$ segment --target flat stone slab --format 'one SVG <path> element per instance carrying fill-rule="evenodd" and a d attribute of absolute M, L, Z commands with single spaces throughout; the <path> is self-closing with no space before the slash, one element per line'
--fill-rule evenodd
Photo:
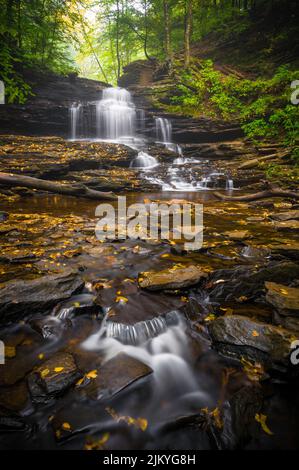
<path fill-rule="evenodd" d="M 268 247 L 272 250 L 270 251 L 275 254 L 279 254 L 289 258 L 295 259 L 299 259 L 299 242 L 293 241 L 291 241 L 291 242 L 283 244 L 277 245 L 272 245 Z"/>
<path fill-rule="evenodd" d="M 276 368 L 284 370 L 291 365 L 289 359 L 291 348 L 291 344 L 296 338 L 293 333 L 280 327 L 256 321 L 244 316 L 232 315 L 217 318 L 215 321 L 212 321 L 209 327 L 210 334 L 215 348 L 226 355 L 239 358 L 243 357 L 260 362 L 271 368 Z"/>
<path fill-rule="evenodd" d="M 278 221 L 298 220 L 299 220 L 299 210 L 291 210 L 284 212 L 271 214 L 271 219 Z"/>
<path fill-rule="evenodd" d="M 69 353 L 65 353 L 57 353 L 38 367 L 29 375 L 28 384 L 31 395 L 34 402 L 41 403 L 47 402 L 48 400 L 61 394 L 67 389 L 82 375 L 78 369 L 73 356 Z"/>
<path fill-rule="evenodd" d="M 235 230 L 233 231 L 227 231 L 223 233 L 223 235 L 231 240 L 235 240 L 237 241 L 247 239 L 251 236 L 249 231 L 245 230 L 244 231 L 240 230 Z"/>
<path fill-rule="evenodd" d="M 44 276 L 33 280 L 25 280 L 9 281 L 0 288 L 0 323 L 13 319 L 20 319 L 29 314 L 40 312 L 45 313 L 47 309 L 52 307 L 59 302 L 67 299 L 73 294 L 81 290 L 84 286 L 84 282 L 76 272 L 67 271 L 64 273 Z"/>
<path fill-rule="evenodd" d="M 180 267 L 176 266 L 158 272 L 152 271 L 140 273 L 138 278 L 139 287 L 151 290 L 172 290 L 190 287 L 197 284 L 203 279 L 207 278 L 207 274 L 199 265 L 191 265 Z"/>
<path fill-rule="evenodd" d="M 96 400 L 110 397 L 116 394 L 134 382 L 152 373 L 152 369 L 142 362 L 124 353 L 119 353 L 101 366 L 95 379 L 91 380 L 89 384 L 83 388 L 88 397 Z"/>
<path fill-rule="evenodd" d="M 287 315 L 295 316 L 299 316 L 299 288 L 290 287 L 279 284 L 272 282 L 265 282 L 265 286 L 267 290 L 266 299 L 269 303 L 275 307 L 281 315 L 289 316 Z"/>
<path fill-rule="evenodd" d="M 277 230 L 282 231 L 288 231 L 299 230 L 299 220 L 286 220 L 288 221 L 284 221 L 274 222 L 274 226 Z"/>

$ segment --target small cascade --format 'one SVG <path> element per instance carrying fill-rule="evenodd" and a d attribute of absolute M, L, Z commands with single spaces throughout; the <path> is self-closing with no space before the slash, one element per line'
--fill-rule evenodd
<path fill-rule="evenodd" d="M 97 138 L 101 138 L 116 141 L 123 137 L 134 137 L 135 133 L 136 115 L 136 110 L 131 98 L 131 94 L 125 89 L 116 87 L 118 88 L 107 88 L 103 90 L 102 99 L 96 103 L 96 128 Z"/>
<path fill-rule="evenodd" d="M 132 162 L 131 161 L 130 167 L 135 168 L 139 168 L 148 169 L 156 167 L 158 165 L 158 161 L 154 157 L 143 151 L 140 151 L 137 156 Z"/>
<path fill-rule="evenodd" d="M 152 368 L 155 385 L 155 390 L 167 395 L 174 392 L 178 395 L 182 395 L 193 392 L 197 390 L 197 384 L 193 373 L 188 363 L 188 338 L 185 331 L 185 325 L 177 312 L 173 312 L 170 316 L 170 320 L 166 318 L 156 318 L 145 322 L 141 322 L 134 326 L 135 330 L 131 327 L 125 328 L 118 323 L 112 325 L 112 322 L 108 321 L 104 322 L 99 331 L 91 336 L 80 345 L 85 350 L 99 351 L 104 354 L 105 360 L 109 360 L 119 353 L 124 353 L 143 362 Z"/>
<path fill-rule="evenodd" d="M 175 312 L 169 312 L 167 316 L 154 317 L 153 319 L 139 322 L 134 325 L 127 325 L 120 323 L 110 321 L 106 323 L 106 336 L 118 339 L 122 344 L 141 344 L 159 335 L 167 330 L 168 326 L 180 323 L 178 313 L 174 311 Z"/>
<path fill-rule="evenodd" d="M 172 142 L 172 125 L 170 121 L 168 119 L 159 117 L 155 119 L 156 129 L 156 135 L 157 141 L 159 141 L 165 144 L 171 144 Z"/>
<path fill-rule="evenodd" d="M 71 136 L 71 140 L 76 140 L 77 137 L 78 139 L 78 134 L 80 118 L 81 110 L 81 104 L 79 103 L 74 103 L 70 108 L 70 118 Z"/>
<path fill-rule="evenodd" d="M 226 190 L 233 190 L 234 188 L 234 183 L 232 178 L 228 178 L 226 181 Z"/>

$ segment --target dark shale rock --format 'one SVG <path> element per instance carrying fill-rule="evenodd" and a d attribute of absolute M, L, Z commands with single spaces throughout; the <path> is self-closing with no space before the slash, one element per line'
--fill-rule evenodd
<path fill-rule="evenodd" d="M 244 316 L 231 315 L 218 318 L 210 324 L 209 331 L 215 348 L 225 355 L 238 358 L 244 357 L 254 361 L 262 362 L 268 369 L 275 369 L 282 372 L 286 372 L 291 365 L 289 358 L 291 350 L 291 344 L 295 338 L 293 333 L 289 331 L 279 327 L 256 321 Z"/>
<path fill-rule="evenodd" d="M 250 299 L 264 299 L 264 285 L 265 281 L 275 282 L 279 282 L 283 279 L 286 284 L 290 283 L 295 279 L 299 279 L 299 268 L 298 264 L 291 262 L 284 261 L 277 263 L 271 262 L 267 266 L 257 270 L 251 267 L 243 266 L 228 270 L 223 269 L 215 272 L 212 278 L 211 282 L 218 282 L 217 284 L 209 294 L 211 301 L 221 301 L 236 300 L 241 296 L 245 296 Z"/>
<path fill-rule="evenodd" d="M 119 353 L 100 367 L 96 379 L 91 380 L 89 384 L 84 388 L 84 392 L 92 399 L 104 399 L 113 396 L 134 382 L 152 373 L 152 369 L 140 361 L 124 353 Z"/>
<path fill-rule="evenodd" d="M 281 255 L 285 257 L 297 260 L 299 260 L 299 242 L 293 241 L 287 243 L 278 245 L 270 245 L 269 248 L 271 249 L 271 253 L 275 255 L 276 254 Z"/>
<path fill-rule="evenodd" d="M 191 266 L 177 267 L 170 268 L 160 271 L 156 272 L 152 271 L 140 273 L 138 279 L 139 286 L 146 289 L 153 290 L 165 290 L 169 289 L 172 290 L 185 288 L 196 285 L 203 279 L 207 278 L 207 273 L 205 273 L 201 267 L 197 265 L 189 265 Z"/>
<path fill-rule="evenodd" d="M 15 319 L 20 319 L 29 314 L 40 312 L 42 314 L 59 302 L 68 298 L 73 294 L 81 290 L 84 286 L 84 282 L 76 272 L 67 271 L 64 273 L 44 276 L 40 278 L 32 280 L 23 280 L 9 281 L 0 288 L 0 323 Z"/>
<path fill-rule="evenodd" d="M 60 395 L 68 389 L 81 375 L 74 360 L 73 356 L 69 353 L 60 352 L 51 357 L 51 358 L 35 369 L 28 377 L 28 384 L 32 399 L 36 403 L 44 403 Z"/>
<path fill-rule="evenodd" d="M 266 282 L 265 284 L 266 290 L 267 288 L 266 300 L 277 309 L 280 314 L 286 316 L 297 316 L 299 319 L 299 288 L 289 287 L 279 284 L 271 282 Z"/>
<path fill-rule="evenodd" d="M 256 413 L 260 413 L 263 403 L 263 395 L 260 387 L 251 385 L 242 388 L 233 395 L 229 401 L 229 402 L 224 405 L 223 416 L 223 428 L 220 439 L 223 449 L 227 450 L 231 450 L 239 448 L 244 448 L 250 441 L 255 436 L 257 423 L 256 424 L 255 417 Z"/>
<path fill-rule="evenodd" d="M 277 221 L 281 221 L 298 220 L 299 218 L 299 210 L 292 210 L 284 212 L 271 214 L 270 218 Z"/>

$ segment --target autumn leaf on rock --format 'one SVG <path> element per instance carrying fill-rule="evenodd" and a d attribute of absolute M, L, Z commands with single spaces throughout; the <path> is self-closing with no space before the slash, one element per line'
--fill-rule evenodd
<path fill-rule="evenodd" d="M 273 433 L 269 428 L 266 423 L 267 417 L 267 416 L 263 414 L 258 414 L 258 412 L 255 416 L 255 420 L 260 424 L 265 433 L 267 433 L 269 435 L 273 435 Z"/>

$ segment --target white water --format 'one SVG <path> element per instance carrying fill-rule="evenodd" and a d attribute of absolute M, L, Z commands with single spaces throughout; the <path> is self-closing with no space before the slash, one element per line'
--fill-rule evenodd
<path fill-rule="evenodd" d="M 168 143 L 171 144 L 172 142 L 172 127 L 171 123 L 168 119 L 159 117 L 155 119 L 156 127 L 156 136 L 157 140 L 166 144 Z"/>
<path fill-rule="evenodd" d="M 195 377 L 187 361 L 188 351 L 188 339 L 185 332 L 185 324 L 181 321 L 176 325 L 168 327 L 164 324 L 161 334 L 138 345 L 132 345 L 124 344 L 114 337 L 108 336 L 111 332 L 111 326 L 109 321 L 104 321 L 99 331 L 91 336 L 82 343 L 81 347 L 86 350 L 99 351 L 104 355 L 105 361 L 109 360 L 120 352 L 124 353 L 141 361 L 152 368 L 154 381 L 159 392 L 166 392 L 166 390 L 175 390 L 178 395 L 194 392 L 197 388 Z"/>
<path fill-rule="evenodd" d="M 80 116 L 81 104 L 73 104 L 70 109 L 71 123 L 71 139 L 73 140 L 77 139 Z"/>
<path fill-rule="evenodd" d="M 135 133 L 136 114 L 136 110 L 132 100 L 131 95 L 126 89 L 120 88 L 107 88 L 103 90 L 102 99 L 96 103 L 96 121 L 97 137 L 116 141 L 124 137 L 134 137 Z"/>
<path fill-rule="evenodd" d="M 163 144 L 168 150 L 177 154 L 168 168 L 167 177 L 161 176 L 159 167 L 158 172 L 154 169 L 161 166 L 156 158 L 147 151 L 148 141 L 140 132 L 144 131 L 146 119 L 144 110 L 136 109 L 129 91 L 123 88 L 110 88 L 103 89 L 101 100 L 88 103 L 86 107 L 82 104 L 73 104 L 70 109 L 71 127 L 71 139 L 76 140 L 83 131 L 83 113 L 85 121 L 87 115 L 90 129 L 96 127 L 96 141 L 105 141 L 124 144 L 138 151 L 138 155 L 131 161 L 130 168 L 146 170 L 142 176 L 153 184 L 160 186 L 162 191 L 192 192 L 219 188 L 219 176 L 225 176 L 221 173 L 213 172 L 205 175 L 199 179 L 193 169 L 193 163 L 203 164 L 203 161 L 192 158 L 185 158 L 181 147 L 172 141 L 172 124 L 169 119 L 162 117 L 155 117 L 155 134 L 157 144 Z M 234 189 L 233 179 L 228 174 L 225 185 L 225 189 L 230 190 Z M 94 115 L 96 120 L 94 127 Z"/>
<path fill-rule="evenodd" d="M 133 159 L 130 165 L 130 167 L 135 168 L 146 168 L 148 169 L 156 167 L 158 165 L 158 161 L 152 156 L 145 152 L 141 151 L 140 151 L 137 156 L 137 157 Z"/>

